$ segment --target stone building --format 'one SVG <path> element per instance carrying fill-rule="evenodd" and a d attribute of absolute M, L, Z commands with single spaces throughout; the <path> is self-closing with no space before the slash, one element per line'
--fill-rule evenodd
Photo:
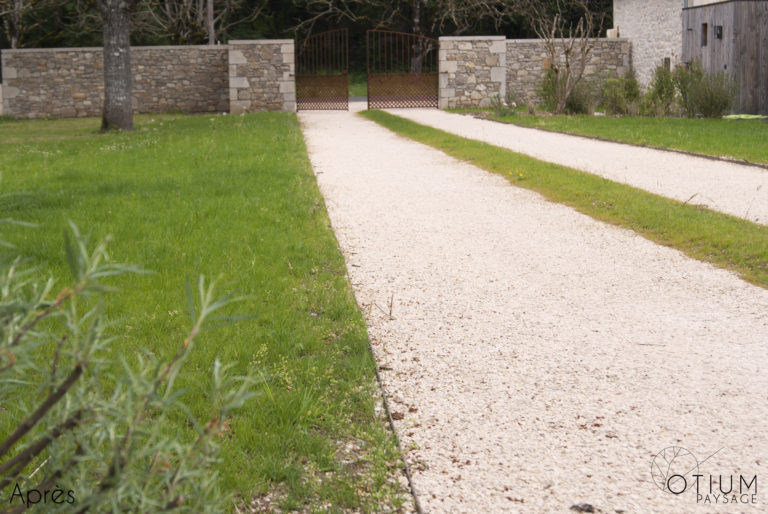
<path fill-rule="evenodd" d="M 667 58 L 672 66 L 680 62 L 682 47 L 682 16 L 683 0 L 613 0 L 613 14 L 614 26 L 620 37 L 628 39 L 631 43 L 631 60 L 640 83 L 647 86 L 650 82 L 655 68 Z"/>
<path fill-rule="evenodd" d="M 641 84 L 647 86 L 651 81 L 655 68 L 660 65 L 674 66 L 681 63 L 700 62 L 705 70 L 712 72 L 724 70 L 739 82 L 739 94 L 735 108 L 738 112 L 766 113 L 768 109 L 768 28 L 768 0 L 613 0 L 614 34 L 631 41 L 631 60 Z"/>

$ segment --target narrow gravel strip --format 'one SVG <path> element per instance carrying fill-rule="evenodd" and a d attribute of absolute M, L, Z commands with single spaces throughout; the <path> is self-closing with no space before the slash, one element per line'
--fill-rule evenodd
<path fill-rule="evenodd" d="M 740 281 L 734 274 L 688 258 L 627 231 L 601 223 L 433 149 L 401 138 L 349 112 L 311 112 L 299 114 L 311 159 L 360 305 L 363 309 L 388 400 L 422 506 L 429 512 L 568 512 L 573 505 L 589 504 L 598 512 L 707 512 L 724 509 L 697 505 L 693 488 L 677 497 L 656 487 L 651 474 L 652 457 L 672 445 L 687 447 L 700 461 L 723 448 L 698 469 L 703 475 L 758 474 L 762 482 L 768 463 L 768 346 L 768 291 Z M 761 486 L 754 505 L 725 506 L 724 511 L 764 512 L 768 499 Z"/>
<path fill-rule="evenodd" d="M 583 137 L 549 132 L 444 112 L 436 109 L 389 109 L 390 113 L 464 137 L 481 141 L 531 156 L 544 161 L 560 164 L 595 174 L 617 182 L 625 183 L 660 195 L 719 211 L 762 224 L 768 224 L 768 170 L 673 152 L 595 140 Z"/>

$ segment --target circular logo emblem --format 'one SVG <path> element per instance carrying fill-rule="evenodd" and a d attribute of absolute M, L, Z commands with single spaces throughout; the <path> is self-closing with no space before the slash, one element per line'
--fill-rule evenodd
<path fill-rule="evenodd" d="M 698 474 L 699 463 L 695 456 L 685 448 L 677 446 L 666 447 L 653 458 L 651 473 L 654 483 L 663 491 L 678 495 L 686 491 L 693 475 Z"/>

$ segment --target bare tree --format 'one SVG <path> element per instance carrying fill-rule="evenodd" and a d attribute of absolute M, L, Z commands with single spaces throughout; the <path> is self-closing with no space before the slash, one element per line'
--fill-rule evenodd
<path fill-rule="evenodd" d="M 406 30 L 416 34 L 433 37 L 441 35 L 466 33 L 481 22 L 491 20 L 498 28 L 502 22 L 518 12 L 516 8 L 518 0 L 396 0 L 392 1 L 376 0 L 305 0 L 298 2 L 308 15 L 293 26 L 294 31 L 304 33 L 310 33 L 317 22 L 322 20 L 338 22 L 345 21 L 356 22 L 363 21 L 371 23 L 372 27 L 398 30 Z"/>
<path fill-rule="evenodd" d="M 31 16 L 34 12 L 44 7 L 49 3 L 48 0 L 0 0 L 0 18 L 2 21 L 2 28 L 11 49 L 19 48 L 22 45 L 25 35 L 36 26 L 40 24 L 40 20 L 33 20 Z"/>
<path fill-rule="evenodd" d="M 236 25 L 253 21 L 260 15 L 266 4 L 265 0 L 254 1 L 238 0 L 141 0 L 141 10 L 147 22 L 153 26 L 150 30 L 159 35 L 169 37 L 173 43 L 197 43 L 205 41 L 209 44 L 214 44 L 222 39 L 229 30 Z"/>
<path fill-rule="evenodd" d="M 130 14 L 136 0 L 100 0 L 99 4 L 102 17 L 103 37 L 104 84 L 105 94 L 101 129 L 105 131 L 110 129 L 133 130 L 132 86 L 130 39 Z"/>
<path fill-rule="evenodd" d="M 565 112 L 567 100 L 583 77 L 588 58 L 597 41 L 592 36 L 601 32 L 605 14 L 592 12 L 586 0 L 558 0 L 554 2 L 543 0 L 521 0 L 521 7 L 524 13 L 530 20 L 534 31 L 544 43 L 553 76 L 556 102 L 555 114 L 561 114 Z M 566 9 L 581 11 L 579 19 L 575 24 L 566 20 L 564 13 Z"/>

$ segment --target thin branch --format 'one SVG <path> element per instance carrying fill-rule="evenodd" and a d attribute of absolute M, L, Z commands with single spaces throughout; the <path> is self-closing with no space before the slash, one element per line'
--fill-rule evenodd
<path fill-rule="evenodd" d="M 49 445 L 63 433 L 79 425 L 82 421 L 84 410 L 78 410 L 66 420 L 55 427 L 50 434 L 47 434 L 30 445 L 24 450 L 0 466 L 0 475 L 8 475 L 0 483 L 0 489 L 4 488 L 12 482 L 13 478 L 19 474 L 25 467 Z"/>
<path fill-rule="evenodd" d="M 0 456 L 4 456 L 14 445 L 20 439 L 40 421 L 45 415 L 66 393 L 75 383 L 83 373 L 83 363 L 78 363 L 66 379 L 57 390 L 50 394 L 35 412 L 24 421 L 17 426 L 13 433 L 9 435 L 6 439 L 0 446 Z"/>

